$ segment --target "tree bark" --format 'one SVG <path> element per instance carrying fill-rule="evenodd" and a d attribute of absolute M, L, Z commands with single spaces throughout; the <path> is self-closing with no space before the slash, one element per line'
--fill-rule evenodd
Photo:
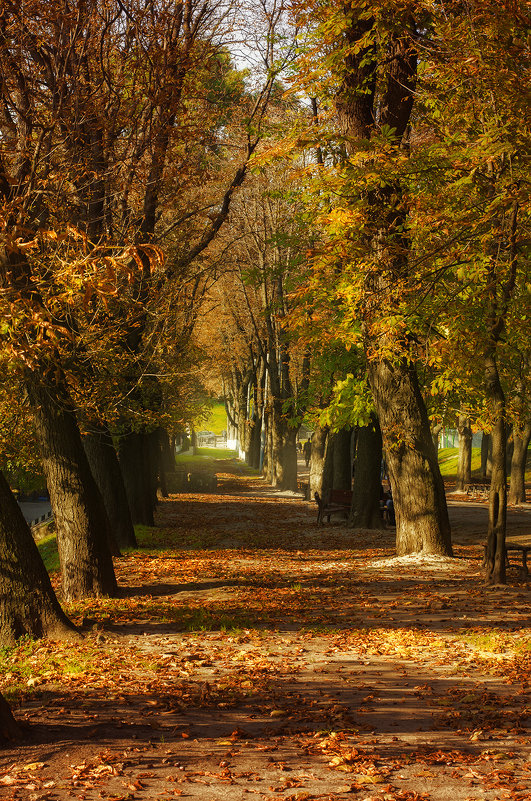
<path fill-rule="evenodd" d="M 122 473 L 112 438 L 107 426 L 97 423 L 91 423 L 87 432 L 83 437 L 83 445 L 88 458 L 90 467 L 103 499 L 109 520 L 111 532 L 119 547 L 127 548 L 136 547 L 137 543 L 128 502 Z"/>
<path fill-rule="evenodd" d="M 421 395 L 415 367 L 404 360 L 395 364 L 383 360 L 369 362 L 369 378 L 372 392 L 383 435 L 383 442 L 395 509 L 397 530 L 396 547 L 398 556 L 419 552 L 440 555 L 452 556 L 451 535 L 443 481 L 440 472 L 425 405 Z"/>
<path fill-rule="evenodd" d="M 317 426 L 312 434 L 311 443 L 311 451 L 309 475 L 310 491 L 310 497 L 313 501 L 313 497 L 317 491 L 322 498 L 323 490 L 323 478 L 325 466 L 326 449 L 329 432 L 329 426 Z"/>
<path fill-rule="evenodd" d="M 159 435 L 161 446 L 163 467 L 166 472 L 175 472 L 176 463 L 175 460 L 175 434 L 171 439 L 166 429 L 160 426 L 159 431 Z"/>
<path fill-rule="evenodd" d="M 492 451 L 492 469 L 489 499 L 489 517 L 485 556 L 486 580 L 488 584 L 504 584 L 506 580 L 505 550 L 507 501 L 506 446 L 505 398 L 499 376 L 494 349 L 485 355 L 485 370 L 486 398 L 493 413 L 494 425 L 491 433 Z"/>
<path fill-rule="evenodd" d="M 153 527 L 154 525 L 151 482 L 149 468 L 149 461 L 146 465 L 146 455 L 149 460 L 145 439 L 142 434 L 130 431 L 119 437 L 118 454 L 131 515 L 133 523 Z"/>
<path fill-rule="evenodd" d="M 487 479 L 491 476 L 492 468 L 492 439 L 490 434 L 483 431 L 481 443 L 481 474 L 483 479 Z"/>
<path fill-rule="evenodd" d="M 456 490 L 461 492 L 465 490 L 466 485 L 470 484 L 471 480 L 472 435 L 472 430 L 470 424 L 470 419 L 464 414 L 459 414 L 457 424 L 458 438 L 458 458 L 457 471 Z"/>
<path fill-rule="evenodd" d="M 162 486 L 163 480 L 163 473 L 162 452 L 158 429 L 153 431 L 143 433 L 145 456 L 144 461 L 147 471 L 152 509 L 153 511 L 158 503 L 158 489 Z"/>
<path fill-rule="evenodd" d="M 274 397 L 273 402 L 272 427 L 272 485 L 278 489 L 297 491 L 297 470 L 296 429 L 290 426 L 282 411 L 282 401 Z"/>
<path fill-rule="evenodd" d="M 260 462 L 260 450 L 261 438 L 262 418 L 259 416 L 254 416 L 252 421 L 250 434 L 249 451 L 249 465 L 253 468 L 258 469 Z"/>
<path fill-rule="evenodd" d="M 352 503 L 349 518 L 349 526 L 354 528 L 375 529 L 384 529 L 384 523 L 380 508 L 382 447 L 382 437 L 379 423 L 376 417 L 371 415 L 372 425 L 358 428 L 358 435 L 354 478 Z"/>
<path fill-rule="evenodd" d="M 436 452 L 438 451 L 439 447 L 439 441 L 441 432 L 443 428 L 442 422 L 432 426 L 431 431 L 433 441 Z"/>
<path fill-rule="evenodd" d="M 10 707 L 4 698 L 0 693 L 0 743 L 12 740 L 18 739 L 21 734 L 20 728 L 13 716 Z"/>
<path fill-rule="evenodd" d="M 352 453 L 351 449 L 352 429 L 348 427 L 332 433 L 333 441 L 333 477 L 332 481 L 333 489 L 344 490 L 352 490 Z"/>
<path fill-rule="evenodd" d="M 83 446 L 75 414 L 62 374 L 57 370 L 49 369 L 43 373 L 26 369 L 25 380 L 26 390 L 31 407 L 57 530 L 57 540 L 62 573 L 63 594 L 66 600 L 116 594 L 117 587 L 111 555 L 106 538 L 108 520 L 101 495 L 93 478 Z"/>
<path fill-rule="evenodd" d="M 525 480 L 525 474 L 528 449 L 531 438 L 531 420 L 522 425 L 515 424 L 513 430 L 513 451 L 511 463 L 510 482 L 510 488 L 508 502 L 515 505 L 518 505 L 526 502 Z"/>
<path fill-rule="evenodd" d="M 76 630 L 59 605 L 46 570 L 30 530 L 3 474 L 0 473 L 0 646 L 7 647 L 12 646 L 18 638 L 27 635 L 31 637 L 49 637 L 53 639 L 74 638 Z"/>

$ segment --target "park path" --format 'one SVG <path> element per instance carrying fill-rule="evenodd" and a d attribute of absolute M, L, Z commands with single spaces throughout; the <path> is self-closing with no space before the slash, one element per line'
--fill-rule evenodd
<path fill-rule="evenodd" d="M 0 752 L 0 799 L 171 799 L 177 797 L 207 801 L 256 797 L 265 801 L 354 798 L 360 801 L 527 801 L 531 795 L 531 765 L 529 747 L 529 589 L 512 570 L 507 588 L 487 589 L 480 583 L 481 527 L 475 520 L 482 510 L 450 513 L 458 518 L 457 559 L 395 559 L 392 532 L 353 532 L 338 524 L 317 528 L 314 505 L 274 493 L 235 461 L 218 462 L 218 493 L 174 496 L 159 506 L 158 529 L 150 532 L 144 548 L 115 562 L 123 597 L 80 605 L 67 610 L 85 625 L 85 638 L 79 645 L 43 644 L 32 653 L 32 683 L 17 713 L 32 726 L 26 744 Z"/>

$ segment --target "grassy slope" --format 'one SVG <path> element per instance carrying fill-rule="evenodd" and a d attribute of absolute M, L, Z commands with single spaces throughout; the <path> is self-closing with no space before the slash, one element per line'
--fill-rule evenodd
<path fill-rule="evenodd" d="M 441 473 L 445 479 L 451 480 L 456 478 L 457 470 L 457 461 L 458 449 L 454 447 L 452 448 L 443 448 L 439 450 L 438 455 Z M 472 448 L 472 475 L 479 478 L 481 465 L 481 452 L 480 448 Z M 528 452 L 526 475 L 526 483 L 531 482 L 531 448 Z"/>
<path fill-rule="evenodd" d="M 223 431 L 227 431 L 227 419 L 224 403 L 216 403 L 211 407 L 210 415 L 201 426 L 202 429 L 210 431 L 217 435 L 221 435 Z"/>

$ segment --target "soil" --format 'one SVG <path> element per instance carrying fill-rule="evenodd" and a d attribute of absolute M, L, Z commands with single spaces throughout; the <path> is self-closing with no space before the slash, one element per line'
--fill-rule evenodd
<path fill-rule="evenodd" d="M 359 801 L 521 801 L 531 798 L 531 757 L 529 745 L 529 582 L 515 563 L 509 569 L 506 587 L 484 587 L 481 568 L 487 516 L 486 502 L 448 495 L 456 558 L 394 557 L 394 531 L 350 531 L 341 520 L 317 528 L 315 504 L 274 491 L 229 460 L 219 469 L 217 494 L 174 495 L 159 505 L 158 526 L 182 540 L 183 546 L 161 554 L 140 551 L 116 561 L 123 606 L 93 605 L 85 615 L 84 637 L 97 654 L 92 675 L 40 682 L 14 712 L 25 727 L 23 740 L 0 749 L 0 799 L 122 799 L 275 800 L 348 799 Z M 531 507 L 508 510 L 508 541 L 531 546 Z"/>

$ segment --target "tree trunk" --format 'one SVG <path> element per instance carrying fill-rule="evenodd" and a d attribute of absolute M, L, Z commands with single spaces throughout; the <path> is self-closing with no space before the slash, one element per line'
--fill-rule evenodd
<path fill-rule="evenodd" d="M 107 426 L 95 422 L 88 425 L 89 429 L 83 437 L 83 445 L 88 458 L 90 467 L 103 499 L 109 520 L 111 531 L 118 546 L 123 548 L 136 547 L 137 543 L 134 530 L 122 473 L 112 438 Z"/>
<path fill-rule="evenodd" d="M 61 639 L 74 637 L 76 630 L 59 605 L 37 547 L 19 506 L 11 491 L 3 474 L 0 471 L 0 563 L 3 567 L 0 571 L 0 647 L 11 647 L 17 639 L 26 635 L 37 638 L 46 637 Z"/>
<path fill-rule="evenodd" d="M 273 403 L 272 426 L 272 485 L 278 489 L 297 491 L 297 461 L 296 438 L 297 432 L 295 428 L 290 427 L 282 412 L 282 404 L 280 400 L 274 399 Z"/>
<path fill-rule="evenodd" d="M 329 426 L 317 426 L 312 434 L 311 443 L 311 451 L 309 475 L 310 493 L 310 497 L 312 501 L 317 491 L 321 497 L 323 493 L 323 478 L 325 466 L 326 449 L 329 432 Z"/>
<path fill-rule="evenodd" d="M 16 739 L 20 737 L 21 733 L 19 726 L 13 716 L 10 707 L 1 694 L 0 697 L 0 743 Z"/>
<path fill-rule="evenodd" d="M 481 443 L 481 474 L 483 479 L 486 479 L 490 477 L 492 470 L 492 439 L 490 434 L 483 431 Z"/>
<path fill-rule="evenodd" d="M 252 421 L 251 432 L 249 447 L 249 465 L 253 468 L 258 469 L 260 464 L 260 450 L 261 438 L 262 418 L 258 416 L 255 416 Z"/>
<path fill-rule="evenodd" d="M 441 432 L 443 428 L 442 422 L 432 426 L 431 431 L 433 441 L 436 452 L 438 452 L 439 446 L 439 440 Z"/>
<path fill-rule="evenodd" d="M 332 434 L 333 440 L 333 477 L 332 481 L 333 489 L 344 490 L 352 490 L 352 453 L 351 449 L 352 429 L 350 428 L 344 428 Z"/>
<path fill-rule="evenodd" d="M 165 472 L 175 472 L 176 463 L 175 460 L 175 435 L 171 438 L 165 428 L 161 427 L 159 429 L 159 437 L 161 446 L 163 467 Z"/>
<path fill-rule="evenodd" d="M 399 556 L 419 552 L 440 555 L 452 556 L 450 527 L 443 483 L 431 434 L 426 408 L 419 389 L 416 371 L 413 365 L 403 360 L 395 364 L 382 360 L 369 362 L 369 378 L 372 392 L 383 435 L 383 442 L 395 509 L 397 529 L 396 549 Z"/>
<path fill-rule="evenodd" d="M 158 503 L 158 490 L 162 485 L 163 480 L 161 477 L 163 472 L 162 453 L 158 429 L 151 432 L 146 432 L 142 433 L 144 452 L 145 450 L 144 463 L 146 465 L 152 509 L 153 511 Z"/>
<path fill-rule="evenodd" d="M 485 356 L 485 366 L 486 397 L 493 414 L 494 424 L 491 435 L 492 449 L 492 470 L 489 500 L 489 517 L 485 557 L 486 577 L 487 584 L 505 584 L 506 580 L 505 550 L 507 498 L 506 449 L 505 397 L 500 380 L 495 355 L 491 352 Z"/>
<path fill-rule="evenodd" d="M 384 529 L 384 523 L 380 508 L 382 447 L 382 437 L 378 419 L 373 414 L 372 418 L 372 425 L 358 428 L 358 434 L 352 502 L 348 525 L 354 528 L 375 529 Z"/>
<path fill-rule="evenodd" d="M 120 437 L 118 448 L 119 461 L 122 471 L 129 506 L 133 523 L 153 527 L 154 525 L 151 483 L 149 471 L 149 464 L 146 465 L 146 449 L 143 435 L 135 432 L 128 432 Z"/>
<path fill-rule="evenodd" d="M 457 424 L 458 438 L 459 436 L 458 447 L 458 458 L 457 471 L 456 490 L 461 492 L 465 490 L 466 485 L 470 484 L 471 480 L 472 436 L 472 430 L 470 424 L 470 420 L 465 414 L 459 414 Z"/>
<path fill-rule="evenodd" d="M 522 426 L 515 425 L 513 429 L 513 451 L 511 463 L 509 503 L 517 505 L 526 502 L 525 481 L 525 474 L 528 449 L 531 438 L 531 421 L 528 421 Z"/>
<path fill-rule="evenodd" d="M 273 460 L 272 455 L 273 451 L 272 440 L 272 412 L 270 407 L 266 410 L 265 417 L 265 423 L 263 447 L 263 462 L 262 471 L 265 478 L 269 483 L 273 483 Z"/>
<path fill-rule="evenodd" d="M 62 572 L 63 592 L 66 600 L 116 594 L 117 587 L 111 554 L 105 537 L 109 523 L 101 495 L 93 478 L 83 446 L 76 418 L 65 382 L 60 373 L 47 370 L 46 379 L 36 371 L 26 370 L 25 383 L 35 423 L 35 427 L 57 529 L 57 541 Z"/>

